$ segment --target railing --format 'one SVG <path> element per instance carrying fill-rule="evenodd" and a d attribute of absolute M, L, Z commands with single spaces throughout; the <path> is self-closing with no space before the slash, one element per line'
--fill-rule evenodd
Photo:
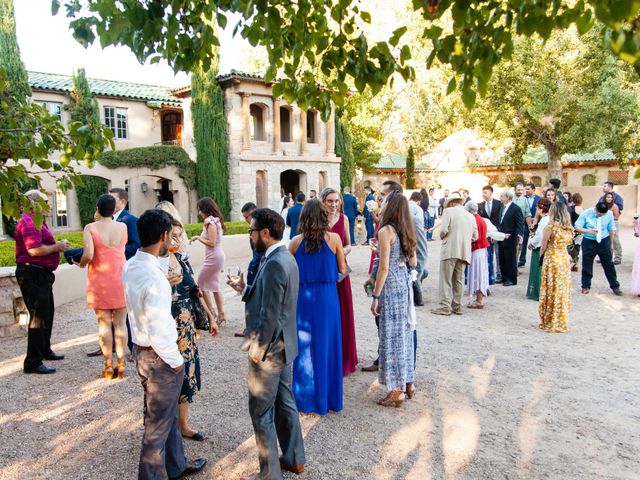
<path fill-rule="evenodd" d="M 171 145 L 175 146 L 184 147 L 184 144 L 182 139 L 177 139 L 175 140 L 169 140 L 155 143 L 154 145 Z"/>

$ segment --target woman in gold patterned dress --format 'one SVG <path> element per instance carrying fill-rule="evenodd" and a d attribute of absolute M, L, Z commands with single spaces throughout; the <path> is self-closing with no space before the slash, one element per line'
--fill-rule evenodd
<path fill-rule="evenodd" d="M 551 333 L 567 333 L 567 319 L 571 304 L 571 259 L 567 251 L 567 246 L 573 242 L 574 231 L 568 211 L 564 203 L 556 202 L 551 205 L 549 212 L 549 223 L 544 229 L 541 247 L 541 254 L 544 258 L 542 264 L 539 309 L 540 323 L 539 328 Z"/>

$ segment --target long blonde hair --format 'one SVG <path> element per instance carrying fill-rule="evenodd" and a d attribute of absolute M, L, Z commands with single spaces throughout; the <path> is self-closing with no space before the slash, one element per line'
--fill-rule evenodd
<path fill-rule="evenodd" d="M 185 251 L 188 244 L 188 238 L 184 228 L 184 224 L 178 211 L 174 205 L 168 201 L 164 200 L 156 204 L 155 208 L 163 211 L 169 214 L 175 220 L 180 223 L 182 228 L 181 245 L 179 251 L 181 254 Z"/>
<path fill-rule="evenodd" d="M 549 225 L 556 225 L 567 228 L 573 228 L 570 215 L 564 202 L 557 201 L 552 203 L 549 209 Z"/>

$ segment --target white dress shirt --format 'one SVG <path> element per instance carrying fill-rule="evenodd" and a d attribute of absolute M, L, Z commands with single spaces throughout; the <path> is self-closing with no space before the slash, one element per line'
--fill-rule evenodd
<path fill-rule="evenodd" d="M 126 302 L 130 323 L 133 344 L 143 347 L 151 347 L 160 358 L 172 368 L 178 367 L 184 363 L 177 345 L 177 333 L 176 324 L 171 312 L 171 287 L 156 257 L 139 249 L 135 255 L 125 265 L 122 276 L 124 285 Z"/>
<path fill-rule="evenodd" d="M 125 209 L 122 209 L 114 213 L 113 216 L 112 215 L 114 221 L 118 221 L 117 220 L 121 214 L 124 210 Z"/>
<path fill-rule="evenodd" d="M 545 215 L 539 220 L 538 225 L 534 234 L 529 241 L 529 243 L 533 248 L 537 248 L 541 247 L 541 243 L 544 229 L 549 223 L 549 216 Z"/>

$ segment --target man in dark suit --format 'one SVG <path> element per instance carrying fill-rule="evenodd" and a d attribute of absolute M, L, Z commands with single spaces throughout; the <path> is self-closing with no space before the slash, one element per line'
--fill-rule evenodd
<path fill-rule="evenodd" d="M 250 237 L 257 251 L 265 254 L 253 284 L 245 290 L 246 286 L 242 280 L 233 286 L 238 292 L 244 292 L 246 328 L 249 336 L 242 348 L 249 356 L 248 378 L 249 408 L 259 454 L 260 472 L 244 478 L 248 480 L 263 479 L 282 479 L 282 469 L 300 474 L 304 470 L 305 456 L 299 416 L 292 390 L 292 364 L 298 353 L 298 344 L 296 322 L 296 310 L 299 282 L 299 272 L 295 259 L 280 242 L 283 236 L 284 224 L 282 217 L 275 211 L 268 209 L 257 209 L 252 214 Z M 278 457 L 278 442 L 283 453 L 282 457 Z"/>
<path fill-rule="evenodd" d="M 116 199 L 116 207 L 113 216 L 114 221 L 125 223 L 127 230 L 127 242 L 125 246 L 125 254 L 126 260 L 132 258 L 140 247 L 140 241 L 137 228 L 137 222 L 138 218 L 125 209 L 128 202 L 128 193 L 125 189 L 119 188 L 113 188 L 108 191 Z M 132 352 L 133 343 L 132 340 L 130 322 L 127 316 L 126 322 L 128 334 L 127 344 L 130 352 Z M 101 356 L 102 352 L 100 348 L 96 349 L 98 350 L 87 353 L 88 357 Z"/>
<path fill-rule="evenodd" d="M 350 188 L 346 185 L 343 190 L 343 207 L 344 213 L 347 218 L 349 222 L 350 237 L 352 246 L 356 245 L 355 238 L 355 227 L 356 219 L 358 215 L 358 206 L 356 197 L 350 192 Z"/>
<path fill-rule="evenodd" d="M 525 225 L 524 234 L 520 257 L 518 263 L 518 267 L 524 266 L 526 263 L 526 257 L 528 244 L 528 240 L 530 235 L 529 228 L 533 228 L 533 220 L 535 217 L 537 207 L 540 197 L 535 192 L 535 185 L 532 183 L 527 183 L 524 188 L 524 195 L 527 206 L 530 212 L 530 219 L 531 225 Z"/>
<path fill-rule="evenodd" d="M 498 228 L 501 216 L 502 206 L 500 201 L 493 198 L 493 186 L 487 185 L 482 188 L 482 195 L 483 201 L 478 204 L 478 213 L 481 217 L 489 219 L 494 226 Z M 491 286 L 500 280 L 500 268 L 498 259 L 499 255 L 498 252 L 499 248 L 497 243 L 490 242 L 490 246 L 488 250 L 489 254 L 489 282 Z"/>
<path fill-rule="evenodd" d="M 293 238 L 297 233 L 297 228 L 300 214 L 304 205 L 305 199 L 305 195 L 303 192 L 299 192 L 296 196 L 296 201 L 295 205 L 288 209 L 287 216 L 286 225 L 290 227 L 290 238 Z"/>
<path fill-rule="evenodd" d="M 445 189 L 444 192 L 444 196 L 439 201 L 438 212 L 438 216 L 440 216 L 441 218 L 444 209 L 444 205 L 447 200 L 449 196 L 449 190 Z"/>
<path fill-rule="evenodd" d="M 374 231 L 374 220 L 372 214 L 367 206 L 367 202 L 375 199 L 374 193 L 373 189 L 369 186 L 364 188 L 366 196 L 365 197 L 365 203 L 363 209 L 363 216 L 365 221 L 366 237 L 366 242 L 367 244 L 372 237 L 373 239 Z"/>
<path fill-rule="evenodd" d="M 499 251 L 499 259 L 502 276 L 502 282 L 504 286 L 511 286 L 517 284 L 517 250 L 518 246 L 522 241 L 522 233 L 525 221 L 521 208 L 513 202 L 514 193 L 509 190 L 504 190 L 500 196 L 500 200 L 503 206 L 500 223 L 498 228 L 500 232 L 505 233 L 505 239 L 500 246 Z"/>

